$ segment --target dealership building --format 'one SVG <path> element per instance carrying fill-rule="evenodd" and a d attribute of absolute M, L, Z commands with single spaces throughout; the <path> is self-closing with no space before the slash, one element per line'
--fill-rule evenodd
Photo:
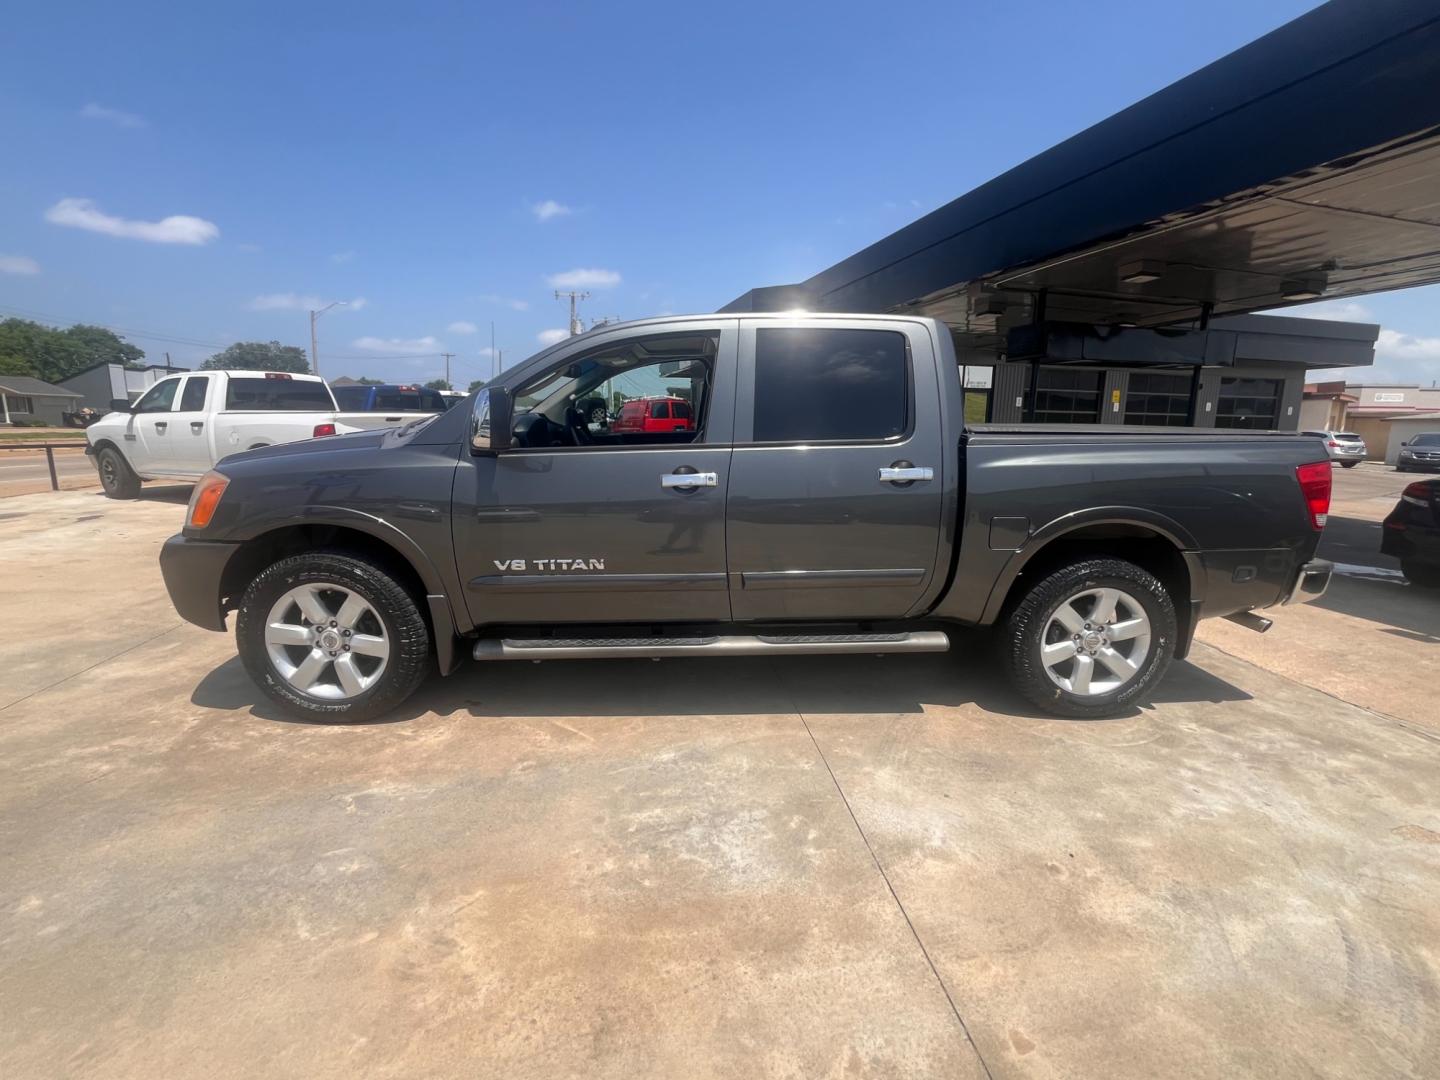
<path fill-rule="evenodd" d="M 968 420 L 1001 423 L 1086 423 L 1298 430 L 1307 416 L 1333 416 L 1346 403 L 1305 396 L 1318 371 L 1370 366 L 1379 327 L 1257 313 L 1318 301 L 1440 282 L 1440 203 L 1433 180 L 1440 168 L 1440 22 L 1427 5 L 1376 5 L 1337 0 L 1311 12 L 1022 164 L 799 283 L 753 288 L 721 309 L 731 313 L 787 311 L 897 313 L 938 317 L 949 326 L 965 376 Z"/>

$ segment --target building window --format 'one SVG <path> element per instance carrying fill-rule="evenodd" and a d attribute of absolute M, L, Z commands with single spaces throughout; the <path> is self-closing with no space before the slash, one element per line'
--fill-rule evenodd
<path fill-rule="evenodd" d="M 876 330 L 764 328 L 756 331 L 753 439 L 757 442 L 876 441 L 901 437 L 907 432 L 910 394 L 908 346 L 903 333 Z"/>
<path fill-rule="evenodd" d="M 1104 372 L 1063 368 L 1041 368 L 1037 377 L 1036 391 L 1030 419 L 1034 422 L 1058 424 L 1077 423 L 1094 423 L 1098 420 Z"/>
<path fill-rule="evenodd" d="M 10 414 L 33 414 L 33 402 L 31 397 L 11 395 L 6 394 L 5 399 Z"/>
<path fill-rule="evenodd" d="M 1136 425 L 1183 426 L 1189 424 L 1190 414 L 1192 377 L 1186 374 L 1154 373 L 1130 373 L 1127 386 L 1124 423 Z"/>
<path fill-rule="evenodd" d="M 1215 426 L 1221 428 L 1260 430 L 1271 430 L 1276 428 L 1283 385 L 1283 380 L 1229 377 L 1221 379 Z"/>

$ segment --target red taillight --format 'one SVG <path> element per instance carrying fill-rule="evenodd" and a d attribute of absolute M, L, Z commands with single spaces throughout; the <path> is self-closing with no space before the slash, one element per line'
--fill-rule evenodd
<path fill-rule="evenodd" d="M 1409 484 L 1403 491 L 1401 497 L 1402 501 L 1421 506 L 1428 506 L 1434 489 L 1428 481 L 1417 481 Z"/>
<path fill-rule="evenodd" d="M 1327 446 L 1331 448 L 1338 448 L 1339 444 L 1335 440 L 1331 440 L 1327 442 Z"/>
<path fill-rule="evenodd" d="M 336 425 L 332 423 L 316 424 L 312 433 L 312 437 L 317 437 L 333 436 L 337 434 Z"/>
<path fill-rule="evenodd" d="M 1331 497 L 1332 477 L 1332 469 L 1329 461 L 1305 464 L 1296 467 L 1296 476 L 1311 518 L 1312 527 L 1317 531 L 1323 530 L 1326 524 Z"/>

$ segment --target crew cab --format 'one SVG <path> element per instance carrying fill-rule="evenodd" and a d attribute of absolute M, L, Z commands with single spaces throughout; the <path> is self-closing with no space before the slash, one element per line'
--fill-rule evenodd
<path fill-rule="evenodd" d="M 198 479 L 223 458 L 240 451 L 332 435 L 346 429 L 337 423 L 336 404 L 326 383 L 317 376 L 267 371 L 219 370 L 176 374 L 155 382 L 136 402 L 112 401 L 111 411 L 86 429 L 87 455 L 95 463 L 106 495 L 113 498 L 135 498 L 142 479 Z"/>
<path fill-rule="evenodd" d="M 418 417 L 446 411 L 450 405 L 439 391 L 422 386 L 399 384 L 363 384 L 331 387 L 340 413 L 339 424 L 354 430 L 371 430 L 405 423 Z"/>
<path fill-rule="evenodd" d="M 1293 434 L 1105 427 L 964 426 L 961 378 L 945 324 L 915 316 L 772 315 L 670 317 L 609 326 L 556 343 L 477 391 L 467 406 L 391 429 L 273 447 L 224 461 L 195 488 L 182 532 L 165 543 L 160 562 L 175 609 L 190 622 L 220 632 L 233 609 L 242 663 L 265 694 L 299 716 L 359 720 L 392 710 L 434 669 L 448 675 L 467 654 L 481 661 L 947 651 L 953 627 L 991 626 L 1012 684 L 1029 700 L 1062 716 L 1105 716 L 1145 699 L 1205 616 L 1229 616 L 1257 630 L 1270 624 L 1255 611 L 1315 598 L 1327 588 L 1331 565 L 1313 557 L 1329 510 L 1331 467 L 1318 441 Z M 579 407 L 600 387 L 648 383 L 684 388 L 695 425 L 677 431 L 597 431 Z"/>
<path fill-rule="evenodd" d="M 635 432 L 668 432 L 693 430 L 693 415 L 690 403 L 681 398 L 650 398 L 624 402 L 611 426 L 611 430 L 616 433 Z"/>

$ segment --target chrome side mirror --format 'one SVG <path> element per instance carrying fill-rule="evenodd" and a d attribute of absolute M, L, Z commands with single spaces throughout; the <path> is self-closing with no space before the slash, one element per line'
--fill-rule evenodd
<path fill-rule="evenodd" d="M 511 447 L 513 400 L 509 391 L 498 387 L 481 389 L 475 393 L 472 409 L 471 438 L 472 452 L 486 454 L 498 453 Z"/>

